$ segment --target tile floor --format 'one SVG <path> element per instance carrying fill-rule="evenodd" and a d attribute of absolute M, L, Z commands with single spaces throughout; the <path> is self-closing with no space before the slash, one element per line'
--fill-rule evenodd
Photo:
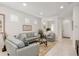
<path fill-rule="evenodd" d="M 58 42 L 54 47 L 55 48 L 53 48 L 45 55 L 48 56 L 76 56 L 76 52 L 73 46 L 73 43 L 71 39 L 63 39 L 59 41 Z"/>
<path fill-rule="evenodd" d="M 45 44 L 41 44 L 40 47 L 39 51 L 40 49 L 39 53 L 39 56 L 43 56 L 49 52 L 47 51 L 49 51 L 55 46 L 57 41 L 53 41 L 55 42 L 49 42 L 48 41 L 47 46 L 46 48 Z"/>

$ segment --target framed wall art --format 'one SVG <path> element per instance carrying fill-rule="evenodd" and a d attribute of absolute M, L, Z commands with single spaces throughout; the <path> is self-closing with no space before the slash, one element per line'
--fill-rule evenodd
<path fill-rule="evenodd" d="M 23 31 L 32 31 L 32 25 L 23 25 Z"/>

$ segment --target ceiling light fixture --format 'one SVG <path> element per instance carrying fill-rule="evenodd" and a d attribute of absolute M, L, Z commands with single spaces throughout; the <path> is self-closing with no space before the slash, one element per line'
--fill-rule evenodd
<path fill-rule="evenodd" d="M 65 7 L 61 6 L 59 7 L 62 9 Z"/>
<path fill-rule="evenodd" d="M 23 3 L 23 6 L 27 6 L 27 4 L 25 3 Z"/>

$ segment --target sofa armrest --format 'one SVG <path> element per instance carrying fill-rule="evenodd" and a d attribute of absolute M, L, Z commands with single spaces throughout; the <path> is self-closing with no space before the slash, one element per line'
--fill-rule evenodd
<path fill-rule="evenodd" d="M 5 42 L 7 50 L 7 53 L 8 51 L 9 55 L 16 56 L 17 55 L 16 50 L 19 48 L 17 46 L 8 40 L 5 41 Z"/>
<path fill-rule="evenodd" d="M 39 44 L 37 43 L 33 43 L 35 44 L 32 44 L 23 48 L 17 50 L 17 54 L 20 56 L 35 56 L 39 55 Z"/>

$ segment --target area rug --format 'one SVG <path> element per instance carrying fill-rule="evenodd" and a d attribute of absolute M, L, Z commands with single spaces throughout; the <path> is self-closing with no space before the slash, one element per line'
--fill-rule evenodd
<path fill-rule="evenodd" d="M 46 55 L 48 51 L 55 46 L 56 42 L 57 41 L 53 42 L 48 42 L 48 44 L 46 48 L 45 44 L 41 44 L 40 47 L 39 51 L 40 49 L 39 53 L 39 56 L 45 56 L 45 53 Z"/>

